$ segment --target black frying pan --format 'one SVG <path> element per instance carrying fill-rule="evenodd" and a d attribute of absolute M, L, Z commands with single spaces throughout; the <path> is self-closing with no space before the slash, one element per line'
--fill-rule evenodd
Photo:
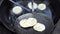
<path fill-rule="evenodd" d="M 30 30 L 30 31 L 27 31 L 27 29 L 26 30 L 22 28 L 21 29 L 18 27 L 19 26 L 18 23 L 16 23 L 14 22 L 15 20 L 12 20 L 12 17 L 10 17 L 10 13 L 9 10 L 12 6 L 13 3 L 10 2 L 11 1 L 5 0 L 3 2 L 0 8 L 0 10 L 1 12 L 0 12 L 0 18 L 1 18 L 1 20 L 4 25 L 6 28 L 9 29 L 10 31 L 12 31 L 12 32 L 17 32 L 19 34 L 21 33 L 21 34 L 49 34 L 52 30 L 54 25 L 52 19 L 48 18 L 47 16 L 44 15 L 39 13 L 37 14 L 37 13 L 32 13 L 32 16 L 29 17 L 33 17 L 36 18 L 38 20 L 38 22 L 40 22 L 46 25 L 47 29 L 44 32 L 37 32 L 33 30 L 32 28 L 31 29 L 28 29 L 28 30 Z M 27 18 L 30 15 L 26 16 L 23 14 Z M 16 26 L 16 25 L 18 25 L 18 26 Z M 21 32 L 20 30 L 22 30 Z M 23 17 L 23 18 L 25 18 Z M 17 24 L 15 25 L 15 24 Z M 27 13 L 26 13 L 27 14 Z M 16 28 L 17 27 L 17 28 Z M 25 31 L 24 30 L 25 30 Z"/>

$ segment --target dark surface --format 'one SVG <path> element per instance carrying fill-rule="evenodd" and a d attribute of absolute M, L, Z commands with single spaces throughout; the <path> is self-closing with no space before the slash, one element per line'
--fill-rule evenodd
<path fill-rule="evenodd" d="M 10 31 L 6 28 L 4 26 L 0 21 L 0 34 L 16 34 Z"/>
<path fill-rule="evenodd" d="M 14 34 L 14 33 L 10 31 L 6 28 L 5 27 L 2 23 L 1 21 L 0 24 L 0 34 Z M 1 3 L 4 1 L 2 0 L 0 0 L 0 5 L 1 7 Z M 0 20 L 1 20 L 1 19 L 0 18 Z"/>
<path fill-rule="evenodd" d="M 55 25 L 60 18 L 60 0 L 49 0 L 50 2 L 50 6 L 52 7 L 53 11 L 52 10 L 53 16 L 54 21 Z"/>
<path fill-rule="evenodd" d="M 55 28 L 52 34 L 60 34 L 60 21 L 59 19 L 58 23 L 57 23 Z"/>
<path fill-rule="evenodd" d="M 0 6 L 1 4 L 3 1 L 4 0 L 0 0 Z"/>

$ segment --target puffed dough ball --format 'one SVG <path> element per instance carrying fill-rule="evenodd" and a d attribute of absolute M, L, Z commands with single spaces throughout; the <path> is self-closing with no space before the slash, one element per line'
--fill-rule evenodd
<path fill-rule="evenodd" d="M 38 21 L 34 18 L 29 18 L 27 19 L 23 19 L 19 22 L 21 27 L 26 28 L 34 26 L 37 22 Z"/>
<path fill-rule="evenodd" d="M 30 26 L 35 26 L 33 25 L 37 24 L 37 20 L 34 18 L 30 18 L 27 20 Z"/>
<path fill-rule="evenodd" d="M 46 8 L 46 4 L 41 3 L 41 4 L 38 5 L 38 9 L 41 10 L 45 10 Z"/>
<path fill-rule="evenodd" d="M 30 2 L 29 1 L 28 6 L 30 9 L 36 9 L 37 7 L 37 5 L 34 1 L 32 5 L 32 2 Z"/>
<path fill-rule="evenodd" d="M 25 28 L 29 27 L 29 24 L 27 23 L 27 19 L 22 19 L 24 20 L 21 20 L 19 24 L 20 24 L 21 27 Z"/>
<path fill-rule="evenodd" d="M 41 32 L 45 30 L 45 25 L 40 23 L 38 23 L 32 28 L 35 30 Z"/>
<path fill-rule="evenodd" d="M 15 6 L 12 10 L 14 14 L 18 14 L 22 12 L 22 8 L 19 6 Z"/>

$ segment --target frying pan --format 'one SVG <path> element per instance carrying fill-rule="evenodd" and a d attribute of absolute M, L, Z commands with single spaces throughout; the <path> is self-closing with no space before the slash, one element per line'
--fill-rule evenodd
<path fill-rule="evenodd" d="M 21 15 L 18 15 L 18 16 L 14 14 L 14 15 L 11 15 L 10 10 L 13 7 L 13 3 L 7 0 L 4 0 L 3 3 L 1 4 L 0 9 L 1 12 L 0 12 L 0 20 L 7 29 L 13 32 L 15 32 L 19 34 L 21 33 L 21 34 L 49 34 L 52 30 L 54 28 L 54 25 L 52 19 L 47 16 L 45 14 L 42 13 L 36 13 L 36 12 L 26 12 L 27 13 L 24 12 Z M 30 28 L 27 30 L 27 29 L 24 29 L 19 26 L 19 23 L 16 23 L 15 20 L 16 20 L 16 18 L 17 18 L 23 15 L 23 17 L 18 19 L 22 19 L 23 18 L 33 17 L 36 18 L 38 20 L 38 22 L 40 22 L 46 25 L 46 30 L 42 32 L 37 32 L 32 29 L 32 28 Z M 13 17 L 17 16 L 16 18 Z M 31 14 L 31 16 L 29 16 Z M 26 10 L 24 9 L 24 10 Z M 30 10 L 31 11 L 31 10 Z M 28 14 L 28 15 L 27 14 Z M 26 15 L 27 15 L 27 16 Z M 25 16 L 25 17 L 24 17 Z"/>

